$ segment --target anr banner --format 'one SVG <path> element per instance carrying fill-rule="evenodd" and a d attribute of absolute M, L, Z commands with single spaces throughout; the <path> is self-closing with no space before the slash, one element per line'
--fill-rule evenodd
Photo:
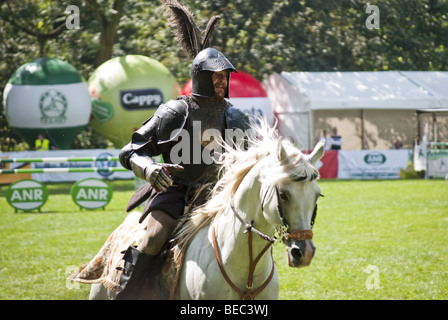
<path fill-rule="evenodd" d="M 338 178 L 343 179 L 396 179 L 400 178 L 400 169 L 406 168 L 409 160 L 410 150 L 403 149 L 401 150 L 340 150 L 338 154 Z"/>

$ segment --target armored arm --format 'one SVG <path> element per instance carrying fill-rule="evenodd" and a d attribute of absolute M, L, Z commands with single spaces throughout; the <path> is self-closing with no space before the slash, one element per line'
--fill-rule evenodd
<path fill-rule="evenodd" d="M 249 148 L 248 147 L 248 141 L 250 138 L 251 133 L 250 119 L 244 112 L 232 106 L 226 109 L 226 123 L 227 129 L 231 129 L 232 133 L 231 137 L 233 137 L 232 142 L 235 144 L 244 144 L 241 146 L 245 149 Z M 229 143 L 228 139 L 226 134 L 226 142 Z"/>
<path fill-rule="evenodd" d="M 232 106 L 230 106 L 226 111 L 226 120 L 227 128 L 230 129 L 240 129 L 244 132 L 248 129 L 250 129 L 250 121 L 248 117 L 245 113 L 238 109 Z"/>
<path fill-rule="evenodd" d="M 170 146 L 169 142 L 173 140 L 171 133 L 177 129 L 181 129 L 185 124 L 188 111 L 185 103 L 178 100 L 175 101 L 171 100 L 165 104 L 161 105 L 155 113 L 153 117 L 144 122 L 142 127 L 132 134 L 131 142 L 122 149 L 119 156 L 120 162 L 124 168 L 133 171 L 136 176 L 149 182 L 157 191 L 165 191 L 173 182 L 169 173 L 170 170 L 181 170 L 182 167 L 174 165 L 162 165 L 155 163 L 152 157 L 160 154 L 167 150 Z"/>

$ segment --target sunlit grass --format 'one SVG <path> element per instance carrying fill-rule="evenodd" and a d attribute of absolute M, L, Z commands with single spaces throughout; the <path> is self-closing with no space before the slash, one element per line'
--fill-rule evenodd
<path fill-rule="evenodd" d="M 319 208 L 314 233 L 314 243 L 317 249 L 311 266 L 301 269 L 294 269 L 287 266 L 284 245 L 277 244 L 274 250 L 275 258 L 280 277 L 280 299 L 448 299 L 448 181 L 400 180 L 396 181 L 319 181 L 324 197 L 319 200 Z M 15 213 L 5 200 L 6 185 L 0 188 L 0 299 L 87 299 L 90 285 L 67 284 L 65 280 L 68 271 L 90 260 L 97 252 L 107 237 L 124 219 L 126 205 L 134 189 L 134 181 L 113 181 L 112 185 L 114 193 L 111 203 L 107 205 L 106 210 L 80 210 L 73 202 L 69 193 L 71 184 L 48 184 L 49 200 L 42 208 L 42 213 Z M 369 267 L 377 269 L 376 275 Z"/>

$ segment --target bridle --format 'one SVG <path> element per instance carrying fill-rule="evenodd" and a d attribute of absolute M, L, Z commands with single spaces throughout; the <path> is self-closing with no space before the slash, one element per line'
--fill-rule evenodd
<path fill-rule="evenodd" d="M 223 276 L 228 283 L 240 296 L 242 300 L 253 300 L 269 283 L 272 279 L 275 269 L 275 265 L 272 257 L 272 268 L 270 274 L 263 284 L 254 291 L 253 288 L 253 277 L 256 266 L 260 259 L 264 255 L 277 239 L 274 237 L 269 237 L 253 227 L 253 222 L 249 223 L 243 219 L 232 204 L 229 205 L 235 216 L 245 227 L 244 233 L 248 235 L 249 261 L 249 273 L 245 292 L 238 288 L 231 280 L 225 271 L 221 261 L 216 240 L 215 227 L 216 226 L 212 225 L 212 237 L 214 250 L 218 265 Z M 282 222 L 280 228 L 279 233 L 283 239 L 304 240 L 313 238 L 313 233 L 311 229 L 291 230 L 293 231 L 288 232 L 289 226 L 282 207 L 280 203 L 280 194 L 278 186 L 276 184 L 275 188 L 277 199 L 277 207 L 278 213 Z M 268 242 L 263 249 L 254 260 L 253 258 L 252 241 L 252 232 Z M 311 225 L 312 229 L 317 213 L 317 203 L 312 216 Z M 267 192 L 262 201 L 262 213 L 264 210 L 264 203 Z"/>
<path fill-rule="evenodd" d="M 310 224 L 311 225 L 311 229 L 292 230 L 288 233 L 289 225 L 287 220 L 282 207 L 280 203 L 280 192 L 278 187 L 276 184 L 275 188 L 277 199 L 277 208 L 280 218 L 282 222 L 280 227 L 281 231 L 279 232 L 281 236 L 287 239 L 300 240 L 313 239 L 313 234 L 312 230 L 317 214 L 317 203 L 315 206 L 312 216 Z"/>

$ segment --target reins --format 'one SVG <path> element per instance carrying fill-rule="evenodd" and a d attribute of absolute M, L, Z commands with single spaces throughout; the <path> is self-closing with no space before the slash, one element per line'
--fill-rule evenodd
<path fill-rule="evenodd" d="M 213 244 L 214 250 L 218 265 L 223 276 L 228 283 L 240 296 L 242 300 L 253 300 L 269 283 L 272 279 L 275 269 L 275 265 L 272 257 L 272 268 L 270 274 L 264 283 L 257 289 L 253 292 L 253 277 L 256 266 L 262 257 L 272 245 L 274 241 L 269 241 L 268 243 L 258 255 L 254 261 L 253 257 L 252 232 L 258 231 L 257 235 L 263 235 L 262 238 L 266 240 L 270 237 L 264 235 L 260 232 L 251 226 L 248 230 L 248 224 L 244 224 L 246 225 L 246 231 L 244 232 L 248 234 L 249 262 L 249 272 L 245 292 L 238 288 L 230 279 L 225 271 L 221 261 L 216 240 L 215 228 L 216 227 L 212 226 L 212 234 Z M 235 212 L 234 208 L 231 209 Z"/>

